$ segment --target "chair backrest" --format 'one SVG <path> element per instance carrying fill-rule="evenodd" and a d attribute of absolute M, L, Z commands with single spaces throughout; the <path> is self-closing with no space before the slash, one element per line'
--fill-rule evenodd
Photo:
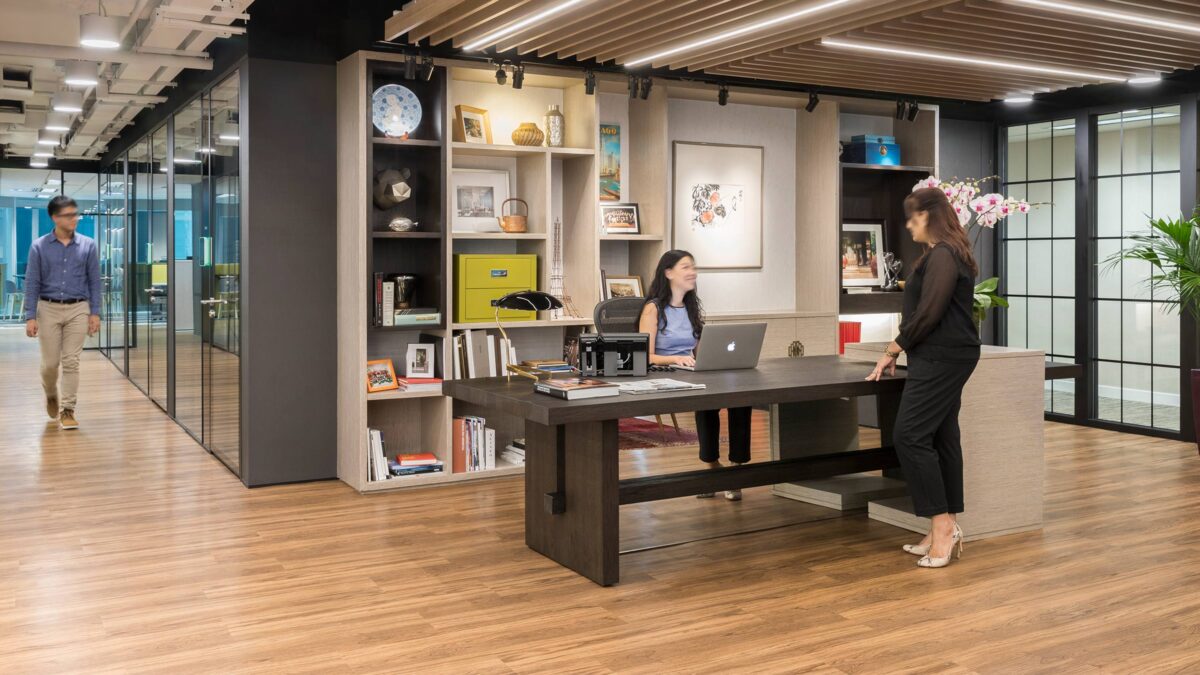
<path fill-rule="evenodd" d="M 594 311 L 594 323 L 598 332 L 602 334 L 610 332 L 638 332 L 638 326 L 640 317 L 645 300 L 643 297 L 622 297 L 605 300 L 596 305 Z"/>

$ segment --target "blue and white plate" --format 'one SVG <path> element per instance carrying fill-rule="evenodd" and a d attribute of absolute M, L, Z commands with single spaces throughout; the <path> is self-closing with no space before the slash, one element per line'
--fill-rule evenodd
<path fill-rule="evenodd" d="M 391 137 L 399 137 L 412 132 L 420 123 L 422 116 L 422 107 L 416 95 L 409 88 L 396 84 L 388 84 L 377 89 L 372 96 L 372 123 L 384 134 Z"/>

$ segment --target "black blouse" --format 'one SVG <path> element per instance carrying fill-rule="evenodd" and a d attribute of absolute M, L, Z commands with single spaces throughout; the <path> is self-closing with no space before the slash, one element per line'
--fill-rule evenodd
<path fill-rule="evenodd" d="M 961 261 L 950 246 L 940 242 L 932 248 L 906 282 L 904 293 L 904 312 L 896 341 L 900 347 L 911 354 L 933 358 L 977 358 L 980 342 L 973 315 L 974 281 L 969 268 Z"/>

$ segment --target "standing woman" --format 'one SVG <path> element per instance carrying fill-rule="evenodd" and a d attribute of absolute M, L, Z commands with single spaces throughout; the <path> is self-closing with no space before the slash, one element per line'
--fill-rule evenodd
<path fill-rule="evenodd" d="M 879 380 L 885 372 L 894 376 L 896 360 L 902 350 L 908 352 L 907 375 L 892 437 L 911 493 L 916 515 L 931 518 L 931 530 L 918 545 L 904 545 L 905 552 L 921 556 L 919 567 L 946 567 L 956 546 L 961 557 L 963 533 L 955 518 L 963 509 L 962 451 L 958 421 L 962 390 L 979 361 L 980 343 L 973 317 L 974 280 L 979 272 L 967 238 L 945 194 L 935 187 L 914 191 L 904 201 L 908 229 L 914 241 L 926 247 L 905 285 L 904 313 L 897 338 L 888 346 L 867 380 Z"/>
<path fill-rule="evenodd" d="M 704 326 L 702 306 L 696 291 L 697 272 L 692 254 L 682 250 L 670 250 L 660 258 L 640 316 L 639 331 L 649 335 L 650 364 L 695 366 L 694 354 Z M 721 468 L 719 453 L 720 422 L 719 409 L 695 412 L 699 445 L 699 458 L 711 468 Z M 734 464 L 744 464 L 750 461 L 750 426 L 752 409 L 748 407 L 728 409 L 729 431 L 729 460 Z M 725 491 L 725 497 L 731 501 L 741 500 L 741 490 Z M 713 498 L 713 493 L 703 493 L 699 498 Z"/>

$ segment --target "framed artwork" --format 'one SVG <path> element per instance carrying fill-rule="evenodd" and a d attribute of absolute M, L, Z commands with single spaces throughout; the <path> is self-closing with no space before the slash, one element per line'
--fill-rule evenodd
<path fill-rule="evenodd" d="M 507 171 L 472 169 L 453 169 L 452 191 L 454 202 L 452 229 L 456 232 L 500 232 L 499 221 L 500 207 L 509 197 L 509 175 Z"/>
<path fill-rule="evenodd" d="M 713 269 L 761 269 L 763 260 L 762 221 L 764 154 L 763 146 L 745 146 L 676 141 L 673 145 L 673 248 L 687 250 L 695 256 L 697 267 Z"/>
<path fill-rule="evenodd" d="M 601 218 L 605 234 L 636 234 L 640 233 L 639 216 L 639 209 L 637 203 L 619 203 L 615 204 L 600 204 Z"/>
<path fill-rule="evenodd" d="M 851 221 L 842 223 L 839 245 L 839 262 L 843 287 L 866 286 L 880 286 L 884 283 L 881 256 L 885 252 L 883 234 L 886 228 L 883 220 L 875 221 Z"/>
<path fill-rule="evenodd" d="M 621 149 L 620 126 L 613 124 L 600 124 L 599 130 L 600 140 L 600 166 L 599 189 L 600 200 L 617 202 L 621 201 Z"/>
<path fill-rule="evenodd" d="M 367 361 L 367 388 L 369 393 L 391 390 L 399 388 L 391 358 Z"/>
<path fill-rule="evenodd" d="M 619 298 L 624 297 L 643 297 L 642 282 L 640 276 L 635 275 L 629 276 L 610 276 L 606 275 L 604 279 L 604 287 L 605 299 Z"/>
<path fill-rule="evenodd" d="M 484 144 L 489 144 L 493 142 L 489 115 L 487 110 L 465 105 L 455 105 L 455 116 L 454 140 L 462 142 Z"/>
<path fill-rule="evenodd" d="M 415 378 L 434 378 L 434 344 L 411 344 L 407 346 L 406 369 L 406 377 Z"/>

